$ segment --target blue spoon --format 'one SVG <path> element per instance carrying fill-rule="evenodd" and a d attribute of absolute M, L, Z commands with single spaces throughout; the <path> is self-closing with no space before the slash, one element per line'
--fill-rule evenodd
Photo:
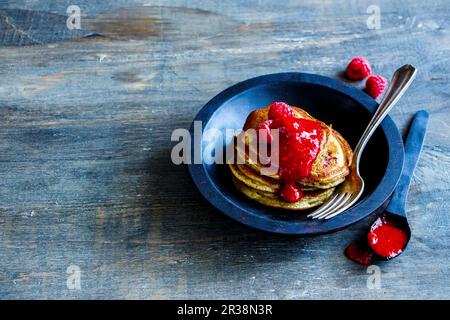
<path fill-rule="evenodd" d="M 383 258 L 390 259 L 394 258 L 404 251 L 410 239 L 411 231 L 407 220 L 406 209 L 406 202 L 411 182 L 424 142 L 425 134 L 427 129 L 429 116 L 427 112 L 422 110 L 417 112 L 413 118 L 405 144 L 405 163 L 402 171 L 402 175 L 389 203 L 389 204 L 381 216 L 384 219 L 388 219 L 393 222 L 402 230 L 407 234 L 407 240 L 402 250 L 399 253 Z M 371 229 L 375 227 L 380 222 L 379 217 L 372 225 Z"/>
<path fill-rule="evenodd" d="M 406 241 L 400 251 L 391 254 L 387 257 L 378 255 L 381 259 L 389 260 L 395 258 L 404 251 L 411 237 L 411 230 L 408 223 L 406 213 L 406 202 L 412 177 L 422 149 L 427 128 L 429 116 L 427 112 L 422 110 L 416 113 L 412 121 L 406 141 L 405 148 L 405 160 L 400 180 L 392 196 L 389 204 L 385 210 L 373 223 L 370 230 L 373 230 L 386 221 L 392 223 L 406 234 Z M 345 253 L 351 260 L 364 265 L 369 265 L 372 258 L 375 253 L 370 247 L 366 237 L 362 241 L 350 245 L 346 248 Z"/>

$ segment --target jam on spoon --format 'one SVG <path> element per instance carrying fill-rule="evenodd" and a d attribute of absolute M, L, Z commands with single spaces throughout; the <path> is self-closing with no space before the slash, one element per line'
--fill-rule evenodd
<path fill-rule="evenodd" d="M 368 242 L 373 251 L 378 255 L 386 259 L 390 259 L 395 257 L 403 251 L 409 239 L 409 235 L 407 231 L 398 226 L 394 219 L 388 215 L 383 215 L 378 218 L 375 221 L 372 225 L 368 234 Z"/>
<path fill-rule="evenodd" d="M 375 220 L 370 229 L 366 239 L 358 244 L 350 244 L 345 251 L 347 257 L 356 262 L 365 265 L 370 264 L 371 260 L 374 255 L 386 260 L 392 259 L 396 257 L 404 251 L 409 241 L 411 235 L 411 231 L 406 216 L 406 201 L 413 172 L 415 168 L 422 149 L 428 122 L 428 113 L 425 111 L 419 111 L 415 115 L 410 128 L 405 146 L 405 161 L 402 175 L 390 201 L 388 206 L 382 215 Z"/>
<path fill-rule="evenodd" d="M 375 255 L 385 260 L 388 260 L 394 258 L 404 251 L 410 237 L 410 230 L 408 226 L 404 225 L 404 222 L 396 218 L 397 217 L 386 212 L 374 221 L 366 238 L 359 242 L 350 244 L 345 250 L 345 253 L 348 258 L 362 265 L 370 265 Z"/>

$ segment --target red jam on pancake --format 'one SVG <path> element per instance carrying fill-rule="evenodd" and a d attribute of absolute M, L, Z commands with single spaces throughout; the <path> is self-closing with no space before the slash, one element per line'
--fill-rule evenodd
<path fill-rule="evenodd" d="M 253 110 L 247 117 L 243 127 L 242 135 L 238 133 L 233 141 L 233 146 L 237 163 L 232 158 L 228 162 L 236 188 L 248 198 L 269 207 L 291 210 L 307 210 L 320 205 L 332 195 L 336 186 L 343 182 L 348 174 L 352 156 L 352 151 L 347 142 L 335 129 L 310 115 L 306 111 L 282 102 L 275 102 L 260 109 Z"/>
<path fill-rule="evenodd" d="M 320 152 L 323 133 L 321 125 L 316 121 L 308 119 L 296 118 L 291 107 L 283 103 L 275 103 L 270 106 L 269 116 L 272 116 L 270 125 L 270 129 L 279 129 L 279 168 L 278 173 L 281 179 L 286 185 L 283 192 L 279 195 L 287 202 L 295 202 L 301 200 L 302 194 L 300 187 L 293 182 L 309 176 L 311 172 L 313 164 Z M 277 150 L 271 150 L 272 156 Z"/>

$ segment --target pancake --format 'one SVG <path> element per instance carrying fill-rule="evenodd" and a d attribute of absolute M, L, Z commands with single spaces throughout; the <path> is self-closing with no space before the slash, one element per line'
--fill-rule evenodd
<path fill-rule="evenodd" d="M 311 172 L 309 176 L 298 181 L 300 185 L 310 187 L 325 189 L 335 186 L 343 182 L 348 174 L 353 154 L 351 148 L 347 142 L 336 130 L 322 122 L 315 119 L 305 111 L 296 107 L 292 107 L 297 117 L 313 120 L 319 122 L 323 130 L 323 137 L 321 143 L 321 150 L 313 164 Z M 257 129 L 261 123 L 267 119 L 269 106 L 265 108 L 253 111 L 248 117 L 244 126 L 244 133 L 238 137 L 244 139 L 245 149 L 235 147 L 237 152 L 245 161 L 250 168 L 259 173 L 264 166 L 258 162 L 252 162 L 249 156 L 249 151 L 257 153 L 253 147 L 253 143 L 254 136 L 244 134 L 247 129 Z M 276 180 L 280 179 L 277 173 L 269 176 Z"/>
<path fill-rule="evenodd" d="M 287 202 L 279 195 L 284 183 L 278 174 L 278 168 L 274 168 L 274 173 L 270 175 L 263 175 L 261 170 L 268 167 L 255 158 L 257 154 L 257 136 L 250 134 L 249 128 L 257 130 L 261 123 L 267 120 L 270 106 L 251 112 L 246 121 L 242 133 L 236 136 L 234 140 L 234 161 L 228 162 L 232 176 L 233 183 L 242 194 L 255 201 L 266 206 L 291 210 L 305 210 L 318 206 L 327 200 L 333 193 L 336 186 L 343 182 L 348 174 L 353 153 L 348 143 L 336 130 L 322 122 L 315 119 L 305 111 L 296 107 L 292 107 L 296 117 L 316 121 L 322 128 L 322 139 L 320 143 L 320 151 L 312 165 L 310 175 L 295 182 L 295 185 L 303 191 L 303 196 L 298 202 Z"/>
<path fill-rule="evenodd" d="M 281 182 L 267 176 L 259 175 L 259 173 L 245 165 L 239 164 L 228 164 L 232 173 L 235 178 L 249 187 L 261 191 L 274 193 L 278 193 L 282 186 Z M 311 191 L 318 190 L 318 188 L 301 186 L 302 191 Z"/>
<path fill-rule="evenodd" d="M 249 187 L 237 179 L 233 177 L 233 182 L 237 189 L 246 196 L 251 199 L 263 205 L 271 207 L 292 210 L 304 210 L 312 208 L 317 206 L 321 204 L 333 194 L 334 188 L 324 190 L 309 192 L 304 192 L 304 196 L 298 201 L 293 203 L 289 203 L 282 200 L 277 194 L 258 190 Z"/>

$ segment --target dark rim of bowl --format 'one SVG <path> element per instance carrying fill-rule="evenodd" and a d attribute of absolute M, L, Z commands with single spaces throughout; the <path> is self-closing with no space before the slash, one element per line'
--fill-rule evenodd
<path fill-rule="evenodd" d="M 255 211 L 244 208 L 238 203 L 224 196 L 210 178 L 203 164 L 188 164 L 189 171 L 194 182 L 201 193 L 212 205 L 231 218 L 251 227 L 269 232 L 296 235 L 316 235 L 341 230 L 363 219 L 380 208 L 393 192 L 401 175 L 404 158 L 404 150 L 402 138 L 393 120 L 388 115 L 380 125 L 386 137 L 388 145 L 388 161 L 385 173 L 381 181 L 372 193 L 358 202 L 355 206 L 341 214 L 329 220 L 316 220 L 294 221 L 274 220 L 267 216 L 262 216 Z M 282 82 L 301 83 L 307 83 L 325 87 L 343 94 L 352 99 L 373 113 L 378 105 L 376 101 L 360 90 L 346 85 L 335 79 L 313 74 L 293 72 L 287 72 L 264 75 L 249 79 L 238 83 L 224 90 L 209 101 L 197 114 L 194 121 L 203 121 L 206 127 L 205 119 L 207 122 L 215 111 L 224 103 L 238 94 L 256 86 Z M 189 130 L 193 136 L 193 124 Z"/>

